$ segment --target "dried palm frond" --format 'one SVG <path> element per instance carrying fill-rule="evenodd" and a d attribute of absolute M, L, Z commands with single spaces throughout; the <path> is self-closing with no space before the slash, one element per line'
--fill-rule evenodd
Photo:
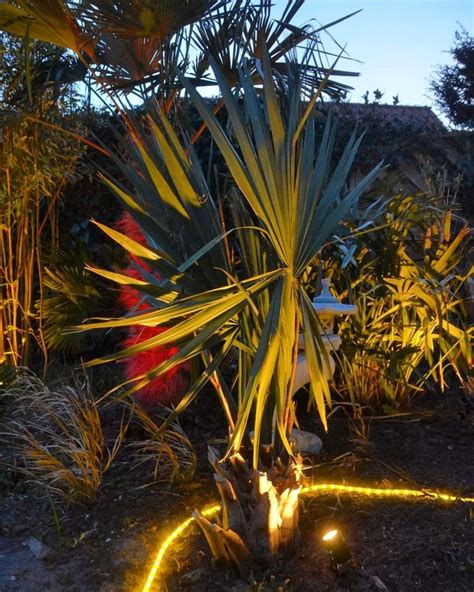
<path fill-rule="evenodd" d="M 191 32 L 190 28 L 184 28 L 173 36 L 162 41 L 148 37 L 125 39 L 119 38 L 111 34 L 103 34 L 98 47 L 100 58 L 94 70 L 96 79 L 105 90 L 114 93 L 126 93 L 133 92 L 139 96 L 148 95 L 153 90 L 165 101 L 169 95 L 175 95 L 178 87 L 175 71 L 177 69 L 185 71 L 188 67 L 188 53 L 191 47 Z"/>
<path fill-rule="evenodd" d="M 98 40 L 97 54 L 98 64 L 95 73 L 99 81 L 110 91 L 131 92 L 138 86 L 141 93 L 148 87 L 172 90 L 176 85 L 174 68 L 186 69 L 187 65 L 186 57 L 191 46 L 191 25 L 204 17 L 212 7 L 220 4 L 214 0 L 188 0 L 181 2 L 162 0 L 151 2 L 136 0 L 106 0 L 99 2 L 80 2 L 80 18 L 86 28 L 92 31 Z"/>

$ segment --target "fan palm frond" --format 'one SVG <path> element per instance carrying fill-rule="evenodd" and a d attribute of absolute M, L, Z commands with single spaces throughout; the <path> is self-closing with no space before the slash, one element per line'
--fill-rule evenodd
<path fill-rule="evenodd" d="M 94 43 L 83 30 L 69 8 L 66 0 L 19 0 L 14 4 L 4 2 L 0 3 L 0 29 L 14 35 L 36 39 L 70 49 L 79 54 L 83 52 L 92 60 L 95 56 Z"/>
<path fill-rule="evenodd" d="M 203 19 L 196 26 L 195 42 L 201 53 L 194 65 L 194 76 L 197 81 L 201 81 L 202 74 L 208 71 L 210 57 L 231 86 L 236 86 L 239 81 L 239 70 L 245 62 L 255 83 L 261 84 L 262 80 L 261 62 L 263 57 L 263 47 L 267 48 L 273 70 L 284 79 L 287 71 L 286 62 L 290 56 L 295 59 L 297 49 L 303 47 L 310 48 L 313 64 L 304 57 L 299 63 L 305 64 L 303 89 L 310 95 L 326 77 L 328 69 L 323 66 L 323 58 L 326 54 L 319 33 L 355 14 L 351 14 L 326 25 L 317 30 L 308 24 L 297 26 L 293 22 L 305 0 L 287 0 L 281 19 L 275 19 L 272 13 L 272 4 L 267 0 L 254 1 L 250 0 L 237 0 L 208 19 Z M 332 80 L 326 80 L 324 92 L 332 96 L 340 96 L 351 87 Z M 339 70 L 331 72 L 334 76 L 358 76 L 354 72 Z M 205 79 L 205 83 L 210 85 L 216 83 L 208 75 Z"/>
<path fill-rule="evenodd" d="M 110 91 L 125 93 L 135 92 L 141 96 L 159 95 L 163 105 L 171 97 L 179 94 L 181 87 L 176 76 L 176 70 L 185 71 L 194 85 L 215 85 L 209 66 L 211 56 L 232 87 L 239 83 L 239 67 L 246 61 L 255 83 L 261 83 L 262 47 L 266 45 L 275 72 L 284 78 L 286 71 L 285 60 L 303 44 L 309 42 L 313 55 L 313 63 L 306 62 L 304 73 L 304 87 L 308 96 L 326 76 L 327 70 L 323 63 L 326 56 L 319 33 L 348 17 L 344 17 L 317 30 L 308 24 L 297 26 L 293 22 L 305 0 L 288 0 L 281 19 L 276 19 L 272 14 L 272 4 L 267 0 L 185 0 L 178 2 L 171 0 L 100 0 L 22 0 L 16 3 L 0 3 L 0 28 L 15 35 L 47 41 L 75 51 L 84 63 L 90 65 L 95 76 Z M 331 79 L 326 81 L 324 92 L 333 97 L 339 97 L 351 87 Z M 193 64 L 190 57 L 190 48 L 198 49 L 198 55 Z M 337 76 L 354 76 L 353 72 L 338 70 Z"/>
<path fill-rule="evenodd" d="M 223 3 L 216 0 L 184 0 L 180 2 L 173 0 L 102 0 L 98 1 L 91 0 L 85 3 L 79 2 L 81 18 L 92 27 L 102 33 L 111 34 L 118 38 L 146 38 L 156 40 L 160 43 L 172 36 L 185 27 L 198 21 L 214 6 Z"/>

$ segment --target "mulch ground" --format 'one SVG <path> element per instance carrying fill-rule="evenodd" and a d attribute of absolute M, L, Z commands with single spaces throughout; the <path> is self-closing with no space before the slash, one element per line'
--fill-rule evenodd
<path fill-rule="evenodd" d="M 173 592 L 255 591 L 322 592 L 385 590 L 392 592 L 472 592 L 474 588 L 474 510 L 463 503 L 450 504 L 340 496 L 308 496 L 302 498 L 301 507 L 302 545 L 297 555 L 279 563 L 270 571 L 263 568 L 253 575 L 254 582 L 241 582 L 233 575 L 213 567 L 204 540 L 194 526 L 169 554 L 161 589 Z M 183 418 L 182 425 L 195 444 L 200 460 L 194 482 L 171 489 L 158 485 L 140 488 L 143 479 L 119 465 L 108 474 L 96 503 L 86 508 L 57 509 L 48 497 L 7 476 L 0 492 L 0 592 L 29 592 L 47 590 L 54 592 L 114 592 L 140 590 L 163 535 L 167 533 L 196 507 L 202 507 L 216 499 L 211 474 L 205 459 L 205 443 L 219 436 L 219 414 L 210 396 L 204 398 Z M 386 487 L 427 487 L 474 496 L 474 412 L 469 398 L 454 394 L 425 397 L 411 415 L 367 422 L 368 440 L 355 432 L 342 412 L 333 414 L 328 435 L 322 435 L 318 422 L 307 415 L 303 427 L 315 430 L 323 438 L 324 450 L 307 474 L 315 480 Z M 331 526 L 341 527 L 358 567 L 343 576 L 337 576 L 331 571 L 328 558 L 320 543 L 321 533 Z M 46 556 L 40 559 L 30 550 L 32 536 L 47 546 Z"/>

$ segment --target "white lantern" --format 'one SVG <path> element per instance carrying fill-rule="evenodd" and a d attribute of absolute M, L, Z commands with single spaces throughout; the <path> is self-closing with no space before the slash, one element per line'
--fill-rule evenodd
<path fill-rule="evenodd" d="M 334 332 L 334 323 L 336 315 L 352 315 L 357 313 L 357 306 L 342 303 L 331 294 L 330 289 L 330 281 L 327 279 L 323 279 L 321 293 L 313 299 L 313 306 L 319 320 L 321 327 L 321 337 L 327 353 L 327 362 L 323 359 L 325 375 L 329 379 L 333 376 L 335 369 L 335 362 L 331 354 L 340 348 L 342 341 L 340 335 Z M 299 336 L 299 347 L 300 351 L 298 358 L 293 390 L 294 393 L 310 381 L 309 369 L 304 351 L 304 340 L 302 335 Z"/>

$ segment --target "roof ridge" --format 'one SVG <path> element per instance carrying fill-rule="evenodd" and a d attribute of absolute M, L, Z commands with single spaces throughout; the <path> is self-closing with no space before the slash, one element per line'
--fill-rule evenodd
<path fill-rule="evenodd" d="M 432 107 L 428 105 L 411 105 L 399 104 L 395 105 L 391 104 L 370 103 L 348 102 L 324 101 L 322 105 L 350 106 L 373 107 L 403 108 L 418 109 L 427 109 L 433 111 Z"/>

